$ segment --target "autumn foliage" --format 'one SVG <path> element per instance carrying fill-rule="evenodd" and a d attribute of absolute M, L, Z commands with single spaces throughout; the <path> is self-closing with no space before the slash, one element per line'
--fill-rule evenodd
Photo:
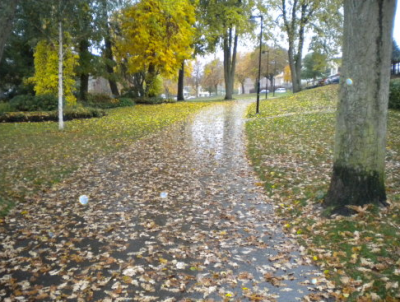
<path fill-rule="evenodd" d="M 116 44 L 118 60 L 127 62 L 128 73 L 145 72 L 145 95 L 149 96 L 158 74 L 167 78 L 175 75 L 184 60 L 190 58 L 192 53 L 192 45 L 195 33 L 193 25 L 195 21 L 194 6 L 187 0 L 176 0 L 178 1 L 166 0 L 159 1 L 153 0 L 145 0 L 125 9 L 122 13 L 120 22 L 121 30 L 121 35 L 117 40 Z"/>
<path fill-rule="evenodd" d="M 49 42 L 45 40 L 41 40 L 37 45 L 35 49 L 34 58 L 35 72 L 33 76 L 27 81 L 34 84 L 34 89 L 37 95 L 43 95 L 50 94 L 56 96 L 58 92 L 58 44 Z M 75 89 L 75 74 L 74 69 L 78 63 L 78 55 L 73 53 L 71 46 L 64 46 L 63 67 L 63 73 L 64 81 L 63 79 L 65 98 L 67 105 L 71 106 L 76 103 L 76 98 L 73 93 Z"/>

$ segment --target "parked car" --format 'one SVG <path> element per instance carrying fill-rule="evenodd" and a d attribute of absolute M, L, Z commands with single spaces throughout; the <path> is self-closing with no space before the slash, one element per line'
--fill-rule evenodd
<path fill-rule="evenodd" d="M 330 76 L 325 80 L 325 84 L 338 84 L 340 80 L 340 75 L 338 74 Z"/>
<path fill-rule="evenodd" d="M 284 88 L 279 88 L 274 91 L 277 93 L 285 93 L 286 91 L 286 89 Z"/>
<path fill-rule="evenodd" d="M 269 93 L 269 90 L 266 90 L 264 89 L 260 91 L 261 94 L 265 93 L 263 94 L 268 93 Z"/>

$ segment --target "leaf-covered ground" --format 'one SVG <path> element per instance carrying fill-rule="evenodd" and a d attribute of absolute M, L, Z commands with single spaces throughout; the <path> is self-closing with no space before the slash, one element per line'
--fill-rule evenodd
<path fill-rule="evenodd" d="M 281 221 L 273 212 L 275 201 L 265 196 L 263 188 L 247 161 L 244 140 L 244 114 L 248 102 L 229 102 L 208 107 L 190 121 L 176 124 L 146 138 L 126 145 L 118 151 L 81 164 L 78 170 L 58 184 L 12 209 L 0 226 L 0 300 L 8 301 L 192 301 L 328 301 L 329 292 L 334 286 L 321 271 L 311 265 L 312 259 L 305 255 L 305 249 L 299 246 L 296 239 L 284 234 Z M 89 196 L 88 205 L 81 205 L 77 200 L 82 193 Z"/>
<path fill-rule="evenodd" d="M 327 87 L 306 91 L 289 97 L 262 102 L 259 115 L 254 118 L 255 106 L 249 107 L 247 130 L 249 143 L 248 151 L 257 172 L 269 197 L 276 202 L 275 209 L 283 218 L 282 224 L 286 232 L 299 240 L 304 245 L 316 264 L 321 266 L 326 276 L 334 285 L 333 297 L 340 301 L 400 301 L 400 144 L 400 112 L 393 111 L 389 113 L 386 177 L 387 195 L 392 207 L 385 209 L 376 209 L 372 207 L 354 208 L 358 214 L 351 217 L 336 216 L 332 219 L 324 218 L 324 210 L 321 205 L 328 187 L 332 165 L 332 155 L 334 139 L 335 113 L 338 88 L 335 84 Z"/>
<path fill-rule="evenodd" d="M 149 134 L 155 132 L 172 123 L 184 120 L 189 115 L 209 104 L 197 103 L 179 103 L 150 106 L 138 105 L 134 107 L 108 110 L 108 116 L 99 119 L 77 120 L 66 123 L 66 131 L 59 132 L 57 123 L 52 122 L 40 123 L 26 123 L 0 124 L 0 218 L 13 203 L 23 201 L 25 197 L 44 189 L 58 182 L 81 166 L 85 165 L 101 156 L 120 149 Z"/>

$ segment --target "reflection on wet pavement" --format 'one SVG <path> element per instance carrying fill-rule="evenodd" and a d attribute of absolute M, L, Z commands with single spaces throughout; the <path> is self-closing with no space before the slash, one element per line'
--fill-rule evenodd
<path fill-rule="evenodd" d="M 29 215 L 20 215 L 21 209 L 17 207 L 7 218 L 7 226 L 0 235 L 2 241 L 0 279 L 0 298 L 5 301 L 20 297 L 20 302 L 42 298 L 46 300 L 121 301 L 296 301 L 311 293 L 318 295 L 318 282 L 325 282 L 323 277 L 301 253 L 296 241 L 282 233 L 278 219 L 273 214 L 272 206 L 263 193 L 245 155 L 243 114 L 248 103 L 238 101 L 218 104 L 204 110 L 189 122 L 177 125 L 133 144 L 130 148 L 108 158 L 102 158 L 94 165 L 86 167 L 30 205 Z M 84 193 L 90 196 L 88 205 L 82 207 L 77 200 Z M 159 197 L 162 192 L 168 193 L 166 197 Z"/>

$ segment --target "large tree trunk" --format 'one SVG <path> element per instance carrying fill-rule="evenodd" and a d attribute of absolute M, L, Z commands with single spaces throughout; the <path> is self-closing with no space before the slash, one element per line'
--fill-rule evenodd
<path fill-rule="evenodd" d="M 157 74 L 155 66 L 152 64 L 150 64 L 148 68 L 145 80 L 146 88 L 145 86 L 144 96 L 147 97 L 154 97 L 155 95 L 153 90 L 154 84 L 155 79 L 156 81 Z"/>
<path fill-rule="evenodd" d="M 237 45 L 238 41 L 238 35 L 233 33 L 233 28 L 229 28 L 228 33 L 224 37 L 223 43 L 224 57 L 224 72 L 225 88 L 226 92 L 225 96 L 225 100 L 232 100 L 233 98 L 234 77 L 235 73 L 236 63 Z"/>
<path fill-rule="evenodd" d="M 179 69 L 178 84 L 178 89 L 177 100 L 180 101 L 184 101 L 184 64 L 186 63 L 182 62 L 182 65 L 180 71 Z"/>
<path fill-rule="evenodd" d="M 12 27 L 15 14 L 17 5 L 18 5 L 19 0 L 1 0 L 0 3 L 0 58 L 0 63 L 1 61 L 4 50 L 5 45 L 9 36 L 12 31 Z"/>
<path fill-rule="evenodd" d="M 81 71 L 79 76 L 80 78 L 80 87 L 79 96 L 81 100 L 86 101 L 87 99 L 88 90 L 89 86 L 89 74 L 87 70 L 87 66 L 91 63 L 87 62 L 88 56 L 90 56 L 89 49 L 89 42 L 86 40 L 81 40 L 79 44 L 79 58 L 80 64 L 79 62 L 80 69 Z"/>
<path fill-rule="evenodd" d="M 390 70 L 390 59 L 393 23 L 395 7 L 395 0 L 376 0 L 372 1 L 344 0 L 344 33 L 343 62 L 341 74 L 341 87 L 337 118 L 333 172 L 330 187 L 325 201 L 325 205 L 334 207 L 335 211 L 345 214 L 349 212 L 345 205 L 363 205 L 368 203 L 381 204 L 386 204 L 384 177 L 387 116 Z"/>
<path fill-rule="evenodd" d="M 301 91 L 301 86 L 299 85 L 299 81 L 296 67 L 296 63 L 294 55 L 294 45 L 289 42 L 288 56 L 289 60 L 289 65 L 291 74 L 292 88 L 294 93 L 297 92 Z"/>

